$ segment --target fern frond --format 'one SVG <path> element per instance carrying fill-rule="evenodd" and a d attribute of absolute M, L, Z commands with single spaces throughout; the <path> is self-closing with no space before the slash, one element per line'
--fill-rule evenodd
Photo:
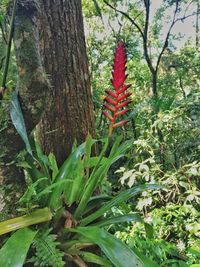
<path fill-rule="evenodd" d="M 50 233 L 52 229 L 49 229 L 45 231 L 40 231 L 37 235 L 33 243 L 33 246 L 36 252 L 34 257 L 32 257 L 30 261 L 34 263 L 34 266 L 41 267 L 63 267 L 65 263 L 62 259 L 63 257 L 63 253 L 58 249 L 59 242 L 56 241 L 56 235 Z"/>

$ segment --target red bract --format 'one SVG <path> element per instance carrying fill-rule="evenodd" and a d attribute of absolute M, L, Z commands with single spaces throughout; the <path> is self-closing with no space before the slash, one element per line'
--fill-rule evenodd
<path fill-rule="evenodd" d="M 125 91 L 132 85 L 125 85 L 124 83 L 128 75 L 126 73 L 126 53 L 124 44 L 121 40 L 117 44 L 115 53 L 114 57 L 114 61 L 112 73 L 112 77 L 111 81 L 114 88 L 114 90 L 110 90 L 105 92 L 109 95 L 103 99 L 108 103 L 104 103 L 103 107 L 109 111 L 103 111 L 103 114 L 108 118 L 110 122 L 109 129 L 109 135 L 111 135 L 114 128 L 121 126 L 127 123 L 127 120 L 119 120 L 122 115 L 127 113 L 130 109 L 124 109 L 131 101 L 127 99 L 131 94 L 131 93 Z"/>

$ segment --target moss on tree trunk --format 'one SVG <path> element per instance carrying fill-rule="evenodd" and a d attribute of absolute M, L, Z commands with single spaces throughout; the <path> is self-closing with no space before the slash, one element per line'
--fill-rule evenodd
<path fill-rule="evenodd" d="M 38 9 L 39 11 L 38 1 L 27 0 L 18 2 L 14 28 L 14 43 L 16 55 L 19 78 L 18 79 L 18 83 L 16 87 L 19 92 L 19 96 L 25 119 L 25 121 L 29 134 L 33 130 L 40 120 L 42 112 L 44 109 L 46 95 L 49 85 L 42 66 L 39 48 L 38 17 Z M 1 151 L 0 168 L 0 183 L 4 185 L 16 183 L 23 183 L 23 173 L 20 169 L 16 167 L 15 162 L 16 157 L 19 151 L 25 147 L 20 137 L 13 126 L 9 113 L 10 105 L 10 101 L 8 96 L 7 100 L 5 97 L 1 102 L 1 113 L 3 113 L 3 119 L 0 120 L 1 125 L 0 138 Z M 0 191 L 1 198 L 5 198 L 4 197 Z"/>

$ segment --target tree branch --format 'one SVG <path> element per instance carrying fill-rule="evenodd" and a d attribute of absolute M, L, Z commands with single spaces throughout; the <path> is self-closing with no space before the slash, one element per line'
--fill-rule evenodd
<path fill-rule="evenodd" d="M 191 0 L 188 4 L 185 9 L 184 16 L 185 16 L 187 12 L 191 5 L 192 3 L 193 5 L 194 0 Z"/>
<path fill-rule="evenodd" d="M 176 7 L 175 7 L 173 19 L 171 24 L 167 33 L 163 47 L 160 54 L 159 53 L 158 59 L 156 65 L 156 72 L 158 71 L 159 65 L 162 57 L 164 53 L 166 48 L 168 47 L 168 43 L 169 37 L 171 33 L 171 31 L 174 26 L 176 22 L 176 16 L 178 11 L 179 5 L 179 0 L 176 0 Z"/>
<path fill-rule="evenodd" d="M 114 7 L 105 0 L 104 1 L 104 3 L 112 9 L 126 17 L 137 29 L 141 35 L 144 40 L 144 34 L 142 30 L 138 24 L 137 24 L 135 20 L 139 15 L 134 19 L 133 19 L 126 13 Z"/>
<path fill-rule="evenodd" d="M 164 44 L 160 54 L 159 55 L 156 65 L 156 72 L 158 71 L 159 65 L 163 55 L 165 51 L 168 46 L 168 43 L 169 37 L 174 26 L 178 21 L 182 21 L 182 22 L 186 19 L 197 14 L 197 12 L 194 12 L 191 14 L 186 15 L 185 12 L 183 17 L 179 18 L 176 19 L 176 16 L 178 11 L 179 5 L 179 1 L 177 0 L 176 3 L 176 7 L 174 13 L 173 19 L 166 36 Z"/>
<path fill-rule="evenodd" d="M 152 74 L 156 71 L 155 70 L 153 66 L 152 62 L 149 55 L 148 47 L 147 43 L 148 45 L 148 35 L 149 23 L 150 7 L 150 1 L 148 0 L 144 0 L 145 11 L 146 15 L 145 13 L 145 18 L 144 35 L 143 41 L 144 55 L 145 57 L 150 70 Z"/>
<path fill-rule="evenodd" d="M 145 6 L 147 8 L 146 11 L 145 28 L 143 33 L 143 31 L 136 21 L 136 19 L 140 14 L 135 18 L 133 19 L 126 13 L 114 7 L 105 0 L 104 1 L 104 3 L 112 9 L 121 14 L 125 17 L 136 27 L 140 34 L 143 40 L 144 54 L 146 60 L 148 65 L 151 72 L 151 73 L 155 72 L 155 71 L 152 64 L 151 60 L 149 56 L 147 44 L 148 38 L 148 33 L 149 17 L 150 5 L 150 1 L 148 0 L 144 0 Z"/>
<path fill-rule="evenodd" d="M 176 19 L 174 24 L 178 22 L 178 21 L 182 21 L 182 22 L 186 19 L 195 15 L 196 15 L 200 14 L 199 12 L 197 13 L 198 12 L 194 12 L 190 14 L 189 13 L 186 17 L 186 15 L 180 18 L 178 18 Z"/>
<path fill-rule="evenodd" d="M 144 0 L 145 10 L 146 10 L 145 23 L 144 31 L 144 35 L 146 38 L 147 39 L 148 39 L 148 35 L 149 21 L 150 7 L 150 1 L 148 0 Z"/>

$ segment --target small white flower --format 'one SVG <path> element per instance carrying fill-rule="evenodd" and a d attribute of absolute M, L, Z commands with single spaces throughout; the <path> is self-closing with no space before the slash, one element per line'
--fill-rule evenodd
<path fill-rule="evenodd" d="M 177 248 L 178 248 L 180 252 L 181 250 L 181 252 L 185 250 L 186 246 L 184 242 L 181 240 L 179 240 L 177 244 Z"/>

